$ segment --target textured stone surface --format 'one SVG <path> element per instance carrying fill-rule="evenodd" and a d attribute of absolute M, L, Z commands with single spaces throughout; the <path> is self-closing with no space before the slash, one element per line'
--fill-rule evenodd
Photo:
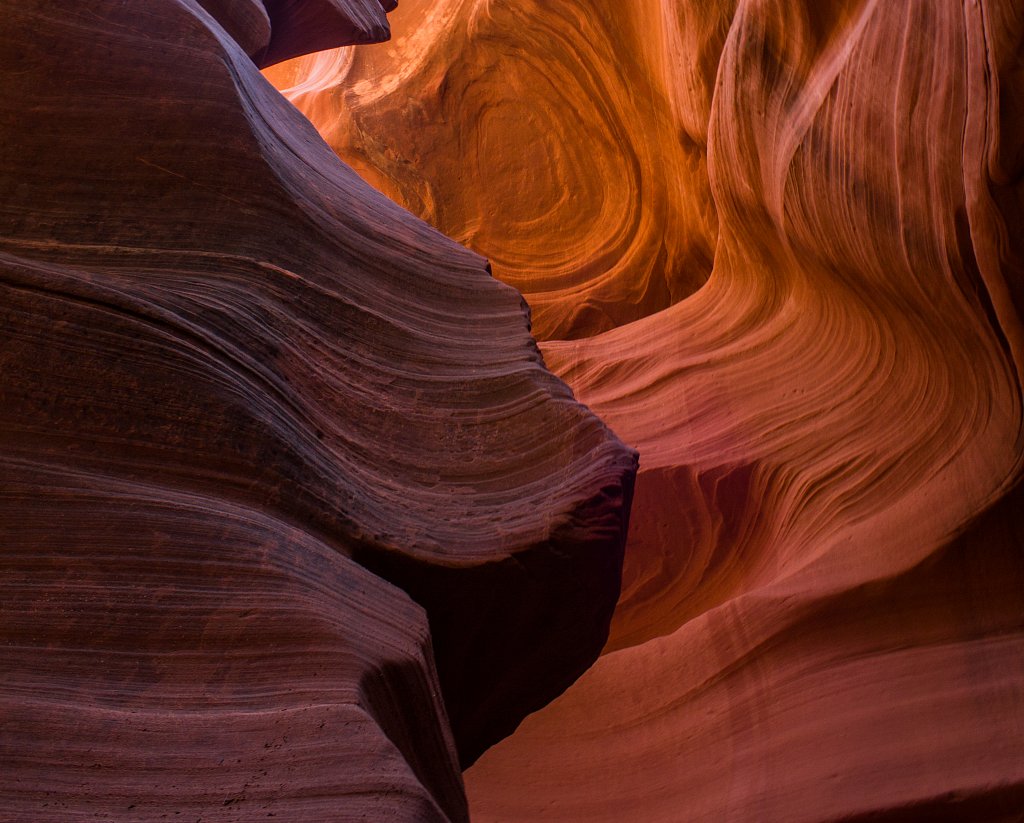
<path fill-rule="evenodd" d="M 1014 2 L 615 2 L 579 0 L 556 4 L 456 1 L 405 5 L 396 13 L 394 45 L 308 58 L 273 75 L 339 150 L 383 190 L 495 260 L 495 273 L 518 285 L 536 305 L 547 363 L 642 456 L 622 592 L 606 654 L 576 685 L 466 773 L 474 820 L 1017 820 L 1024 803 L 1024 580 L 1021 525 L 1024 177 L 1024 15 Z"/>
<path fill-rule="evenodd" d="M 676 42 L 650 36 L 661 24 L 657 5 L 615 2 L 465 2 L 461 0 L 406 0 L 396 12 L 397 39 L 385 46 L 309 57 L 303 65 L 282 67 L 270 75 L 309 117 L 342 156 L 383 192 L 489 258 L 498 277 L 522 290 L 532 306 L 535 331 L 540 339 L 584 336 L 625 323 L 673 304 L 702 286 L 711 270 L 717 216 L 710 204 L 706 166 L 707 118 L 716 61 L 728 24 L 714 14 Z M 684 2 L 678 13 L 697 18 Z"/>
<path fill-rule="evenodd" d="M 245 52 L 260 53 L 262 17 L 255 5 L 156 0 L 75 5 L 35 0 L 6 9 L 0 40 L 0 458 L 4 461 L 0 614 L 3 723 L 0 795 L 16 800 L 14 819 L 157 818 L 178 811 L 207 819 L 355 819 L 465 818 L 457 762 L 467 763 L 570 684 L 600 653 L 617 594 L 635 457 L 544 368 L 520 294 L 490 277 L 486 263 L 378 194 L 341 163 L 304 119 L 263 78 Z M 383 19 L 384 5 L 310 2 L 303 11 L 361 18 Z M 267 20 L 277 29 L 299 4 L 267 4 Z"/>
<path fill-rule="evenodd" d="M 3 820 L 186 820 L 245 821 L 259 819 L 350 821 L 369 814 L 373 819 L 415 821 L 467 820 L 461 779 L 434 672 L 426 615 L 405 595 L 303 530 L 254 509 L 160 484 L 69 470 L 67 464 L 3 460 L 6 481 L 0 511 L 6 534 L 0 562 L 0 646 L 5 673 L 0 698 Z"/>

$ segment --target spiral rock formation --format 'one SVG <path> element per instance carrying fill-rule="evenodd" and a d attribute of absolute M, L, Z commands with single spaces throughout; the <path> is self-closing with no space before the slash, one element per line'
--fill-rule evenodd
<path fill-rule="evenodd" d="M 524 291 L 533 311 L 534 330 L 540 339 L 580 337 L 620 325 L 671 305 L 702 286 L 712 267 L 716 215 L 710 204 L 706 166 L 707 114 L 715 68 L 714 53 L 727 30 L 716 17 L 690 39 L 707 41 L 693 57 L 681 42 L 650 39 L 650 29 L 660 27 L 659 10 L 620 3 L 523 3 L 408 0 L 395 12 L 402 25 L 394 43 L 374 49 L 316 55 L 271 75 L 344 158 L 386 194 L 489 258 L 498 277 Z"/>
<path fill-rule="evenodd" d="M 1011 0 L 644 2 L 452 0 L 400 7 L 394 45 L 308 57 L 271 75 L 369 181 L 442 229 L 492 258 L 496 274 L 521 288 L 535 307 L 546 362 L 641 455 L 621 599 L 605 654 L 579 682 L 466 773 L 476 821 L 1018 820 L 1024 800 L 1024 503 L 1021 490 L 1024 252 L 1024 12 Z"/>
<path fill-rule="evenodd" d="M 36 0 L 5 9 L 0 38 L 0 389 L 0 527 L 0 672 L 0 817 L 11 820 L 160 819 L 179 813 L 210 820 L 466 819 L 459 769 L 571 683 L 600 653 L 617 596 L 635 457 L 544 368 L 520 294 L 491 278 L 485 262 L 375 192 L 340 162 L 311 127 L 261 76 L 250 55 L 264 64 L 303 47 L 300 35 L 311 25 L 333 45 L 380 35 L 385 6 L 375 0 L 245 3 L 104 0 L 79 6 Z"/>

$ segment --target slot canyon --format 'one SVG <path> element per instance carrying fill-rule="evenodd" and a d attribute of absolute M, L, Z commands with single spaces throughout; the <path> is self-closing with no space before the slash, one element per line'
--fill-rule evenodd
<path fill-rule="evenodd" d="M 7 0 L 0 36 L 0 821 L 394 821 L 446 823 L 1024 821 L 1024 6 L 1015 0 L 257 0 Z"/>

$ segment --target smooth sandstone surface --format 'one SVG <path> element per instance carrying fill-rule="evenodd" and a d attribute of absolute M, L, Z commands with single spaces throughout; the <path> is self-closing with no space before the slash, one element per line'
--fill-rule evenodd
<path fill-rule="evenodd" d="M 452 1 L 403 4 L 392 17 L 395 39 L 390 44 L 312 56 L 268 73 L 342 155 L 382 191 L 493 260 L 495 273 L 523 290 L 533 305 L 546 362 L 641 455 L 621 597 L 604 657 L 570 689 L 465 774 L 475 821 L 1019 820 L 1024 803 L 1024 505 L 1021 494 L 1024 241 L 1024 10 L 1009 0 L 718 2 L 571 0 L 559 4 Z"/>
<path fill-rule="evenodd" d="M 601 651 L 619 589 L 623 546 L 636 458 L 542 363 L 521 295 L 491 277 L 486 262 L 378 194 L 338 160 L 309 124 L 257 71 L 280 34 L 283 52 L 304 49 L 301 26 L 341 15 L 361 31 L 393 5 L 364 2 L 233 4 L 176 0 L 76 5 L 34 0 L 5 9 L 0 35 L 0 475 L 0 633 L 0 817 L 11 820 L 190 819 L 463 820 L 467 815 L 458 764 L 465 765 L 572 683 Z M 328 44 L 364 39 L 341 27 Z"/>
<path fill-rule="evenodd" d="M 268 66 L 291 57 L 333 47 L 343 43 L 354 44 L 379 42 L 388 38 L 390 33 L 386 13 L 396 8 L 396 0 L 262 0 L 271 21 L 271 35 L 265 51 L 256 56 L 257 65 Z"/>

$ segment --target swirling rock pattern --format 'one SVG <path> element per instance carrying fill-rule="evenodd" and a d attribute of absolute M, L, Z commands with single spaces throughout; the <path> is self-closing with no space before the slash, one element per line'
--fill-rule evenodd
<path fill-rule="evenodd" d="M 343 55 L 325 53 L 271 75 L 320 129 L 329 143 L 383 192 L 489 258 L 497 276 L 523 290 L 533 310 L 534 330 L 540 339 L 578 337 L 617 326 L 666 307 L 697 290 L 710 273 L 716 218 L 709 196 L 706 166 L 707 112 L 716 63 L 705 54 L 724 38 L 725 28 L 714 19 L 689 38 L 709 41 L 695 56 L 667 32 L 652 44 L 649 31 L 661 28 L 660 10 L 616 2 L 512 3 L 412 0 L 399 6 L 400 33 L 393 44 Z"/>
<path fill-rule="evenodd" d="M 321 56 L 273 75 L 338 148 L 379 187 L 495 260 L 495 269 L 538 305 L 546 362 L 642 456 L 621 597 L 606 654 L 574 687 L 487 754 L 466 776 L 474 820 L 1019 820 L 1024 803 L 1024 498 L 1021 491 L 1024 268 L 1024 14 L 1015 2 L 843 0 L 518 4 L 469 0 L 409 9 L 410 33 L 369 54 Z M 654 282 L 678 283 L 648 302 Z M 660 257 L 655 248 L 703 250 Z"/>
<path fill-rule="evenodd" d="M 329 44 L 349 42 L 387 7 L 377 2 L 239 3 L 105 0 L 80 6 L 37 0 L 6 9 L 0 36 L 0 301 L 2 527 L 0 796 L 5 820 L 158 819 L 178 812 L 205 819 L 466 819 L 459 769 L 571 683 L 604 645 L 618 589 L 635 457 L 543 367 L 520 294 L 490 277 L 485 262 L 379 195 L 343 166 L 310 126 L 260 75 L 255 65 L 299 48 L 298 24 L 345 15 Z"/>

